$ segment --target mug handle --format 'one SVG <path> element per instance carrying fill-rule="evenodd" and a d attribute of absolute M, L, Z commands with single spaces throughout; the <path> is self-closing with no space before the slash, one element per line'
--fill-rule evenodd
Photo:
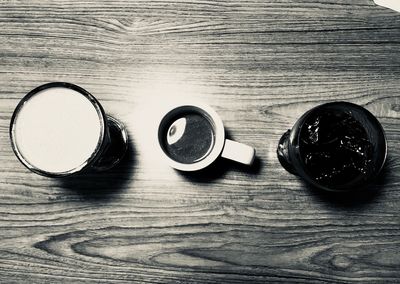
<path fill-rule="evenodd" d="M 255 158 L 255 150 L 253 147 L 240 143 L 236 142 L 232 140 L 227 139 L 226 138 L 224 147 L 221 156 L 224 158 L 228 159 L 247 165 L 251 165 L 253 162 Z"/>

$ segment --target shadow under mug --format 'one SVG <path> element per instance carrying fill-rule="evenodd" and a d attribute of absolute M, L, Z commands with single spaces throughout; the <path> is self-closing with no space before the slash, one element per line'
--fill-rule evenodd
<path fill-rule="evenodd" d="M 89 170 L 103 171 L 111 168 L 120 162 L 126 152 L 128 145 L 128 137 L 126 129 L 122 123 L 105 113 L 101 105 L 89 92 L 74 84 L 63 82 L 53 82 L 39 86 L 28 93 L 18 104 L 12 116 L 10 126 L 10 135 L 13 151 L 21 162 L 31 171 L 47 177 L 63 177 Z M 95 137 L 91 137 L 94 146 L 88 150 L 88 156 L 77 157 L 81 162 L 69 168 L 53 170 L 51 164 L 65 160 L 75 151 L 70 149 L 68 153 L 64 153 L 65 149 L 56 141 L 66 141 L 72 132 L 74 139 L 69 142 L 74 142 L 75 148 L 79 153 L 80 144 L 84 143 L 84 136 L 94 133 Z M 53 149 L 40 149 L 42 157 L 38 153 L 34 159 L 36 148 L 47 147 Z M 59 122 L 74 120 L 70 116 L 75 118 L 75 124 L 69 123 L 64 124 Z M 41 158 L 47 159 L 48 166 L 44 167 Z M 86 121 L 89 116 L 94 123 L 90 126 Z M 49 129 L 41 129 L 42 124 L 46 124 Z M 38 145 L 35 140 L 42 141 L 44 145 Z M 55 123 L 48 122 L 54 118 Z M 49 150 L 48 156 L 45 150 Z M 22 134 L 18 132 L 27 132 Z"/>
<path fill-rule="evenodd" d="M 210 106 L 203 104 L 190 104 L 179 104 L 172 107 L 163 115 L 158 127 L 158 143 L 166 159 L 170 166 L 178 170 L 185 171 L 195 171 L 203 169 L 210 165 L 220 156 L 246 165 L 251 165 L 255 157 L 255 150 L 253 147 L 230 140 L 225 138 L 225 131 L 222 120 L 219 116 Z"/>
<path fill-rule="evenodd" d="M 277 153 L 280 163 L 288 172 L 299 176 L 312 185 L 318 188 L 330 191 L 345 191 L 363 188 L 381 172 L 387 157 L 387 141 L 382 127 L 376 117 L 363 107 L 352 103 L 339 101 L 323 104 L 315 107 L 303 114 L 297 121 L 292 128 L 283 134 L 278 144 Z M 340 173 L 331 163 L 333 161 L 344 169 L 345 165 L 339 165 L 343 161 L 352 161 L 347 165 L 353 165 L 357 170 L 357 160 L 363 164 L 359 168 L 359 173 L 348 179 L 343 178 Z M 328 179 L 318 179 L 315 172 L 322 173 L 326 168 L 330 169 L 332 174 Z M 325 124 L 331 126 L 323 128 L 321 119 L 337 121 Z M 331 147 L 342 147 L 343 152 L 335 152 Z M 321 142 L 322 136 L 330 137 L 327 141 Z M 313 155 L 317 162 L 311 166 Z M 308 145 L 310 140 L 314 141 L 316 145 Z M 313 152 L 313 148 L 322 150 Z M 357 139 L 357 134 L 364 137 Z M 352 138 L 350 132 L 355 134 Z M 310 138 L 309 134 L 315 136 Z M 326 117 L 331 114 L 331 118 Z"/>

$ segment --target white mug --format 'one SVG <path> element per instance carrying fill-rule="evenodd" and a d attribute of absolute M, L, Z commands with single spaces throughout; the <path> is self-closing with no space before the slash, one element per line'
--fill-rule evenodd
<path fill-rule="evenodd" d="M 225 131 L 223 123 L 220 117 L 210 106 L 199 103 L 181 103 L 171 107 L 164 113 L 158 126 L 158 143 L 166 160 L 170 166 L 178 170 L 185 171 L 195 171 L 203 169 L 210 165 L 220 156 L 246 165 L 251 165 L 255 157 L 255 150 L 253 147 L 230 140 L 225 138 Z"/>

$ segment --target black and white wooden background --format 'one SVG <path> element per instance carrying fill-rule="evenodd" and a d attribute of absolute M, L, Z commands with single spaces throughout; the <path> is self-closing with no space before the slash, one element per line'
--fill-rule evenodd
<path fill-rule="evenodd" d="M 400 13 L 374 5 L 373 0 L 286 0 L 178 1 L 168 0 L 146 1 L 80 1 L 9 0 L 0 3 L 0 282 L 5 283 L 274 283 L 400 283 L 400 94 Z M 19 100 L 34 87 L 50 81 L 66 81 L 80 85 L 99 99 L 106 111 L 126 124 L 131 140 L 129 152 L 122 164 L 107 173 L 94 173 L 63 180 L 45 178 L 31 173 L 23 167 L 12 152 L 8 135 L 10 118 Z M 387 166 L 371 192 L 357 195 L 338 196 L 314 190 L 283 169 L 276 158 L 276 145 L 282 133 L 293 125 L 300 115 L 313 106 L 333 100 L 346 100 L 364 106 L 376 115 L 385 128 L 389 146 Z M 163 163 L 151 147 L 151 135 L 148 125 L 159 107 L 175 96 L 207 102 L 220 114 L 231 138 L 257 148 L 257 162 L 250 169 L 221 160 L 204 172 L 189 175 L 176 172 Z"/>

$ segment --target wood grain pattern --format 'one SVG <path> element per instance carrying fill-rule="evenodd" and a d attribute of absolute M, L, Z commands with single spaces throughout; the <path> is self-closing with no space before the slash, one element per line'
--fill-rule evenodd
<path fill-rule="evenodd" d="M 0 198 L 0 283 L 244 283 L 400 283 L 400 145 L 400 14 L 374 5 L 371 0 L 335 1 L 310 0 L 184 1 L 42 1 L 1 1 L 0 10 Z M 82 86 L 98 98 L 108 113 L 126 123 L 131 139 L 129 154 L 120 166 L 104 174 L 93 173 L 68 179 L 54 180 L 32 174 L 20 164 L 12 152 L 8 136 L 9 120 L 18 101 L 31 89 L 48 81 L 68 81 Z M 389 146 L 389 158 L 384 172 L 369 194 L 353 196 L 338 196 L 315 191 L 281 168 L 275 154 L 276 145 L 282 133 L 291 126 L 303 112 L 315 105 L 332 100 L 345 100 L 363 105 L 377 116 L 386 130 Z M 256 147 L 258 159 L 255 167 L 247 168 L 220 160 L 208 170 L 193 175 L 181 174 L 161 163 L 153 142 L 153 128 L 158 109 L 176 97 L 201 100 L 213 106 L 221 116 L 231 138 Z"/>

